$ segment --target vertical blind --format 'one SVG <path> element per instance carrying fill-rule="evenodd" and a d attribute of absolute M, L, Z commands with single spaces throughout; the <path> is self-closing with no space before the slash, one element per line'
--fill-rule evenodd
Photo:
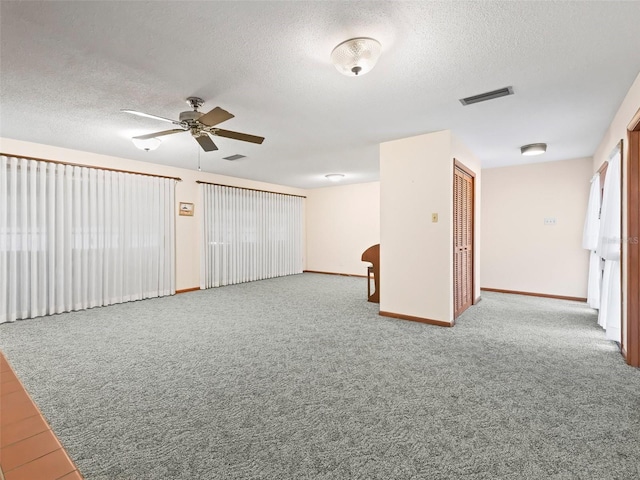
<path fill-rule="evenodd" d="M 614 151 L 608 165 L 604 186 L 597 247 L 597 254 L 604 259 L 604 271 L 602 281 L 599 315 L 599 323 L 606 331 L 606 337 L 617 342 L 621 342 L 621 282 L 620 273 L 621 243 L 621 150 L 619 145 Z"/>
<path fill-rule="evenodd" d="M 303 203 L 302 198 L 274 193 L 250 190 L 211 184 L 200 184 L 203 202 L 202 231 L 203 236 L 201 258 L 201 288 L 209 288 L 293 274 L 302 273 L 303 263 L 302 241 Z"/>
<path fill-rule="evenodd" d="M 592 177 L 587 210 L 583 232 L 583 239 L 582 244 L 585 249 L 590 250 L 590 255 L 587 302 L 591 308 L 600 309 L 600 294 L 602 278 L 602 271 L 601 260 L 599 256 L 596 252 L 598 244 L 598 240 L 600 229 L 600 173 L 598 172 Z"/>
<path fill-rule="evenodd" d="M 0 156 L 0 323 L 10 321 L 171 294 L 175 293 L 175 219 L 174 214 L 175 180 L 18 158 Z"/>

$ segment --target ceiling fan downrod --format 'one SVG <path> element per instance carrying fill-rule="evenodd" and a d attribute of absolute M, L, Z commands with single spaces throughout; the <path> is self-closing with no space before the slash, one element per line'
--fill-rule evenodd
<path fill-rule="evenodd" d="M 202 98 L 198 97 L 188 97 L 186 100 L 187 104 L 195 111 L 204 104 L 204 100 Z"/>

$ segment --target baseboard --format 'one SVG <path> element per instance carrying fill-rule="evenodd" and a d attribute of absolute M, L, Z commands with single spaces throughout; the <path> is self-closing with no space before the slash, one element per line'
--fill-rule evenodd
<path fill-rule="evenodd" d="M 380 310 L 379 315 L 382 316 L 399 319 L 406 320 L 423 323 L 444 327 L 453 327 L 455 322 L 450 322 L 452 323 L 431 319 L 422 317 L 418 317 L 401 314 L 391 312 L 381 311 Z"/>
<path fill-rule="evenodd" d="M 367 278 L 367 275 L 348 274 L 344 273 L 330 272 L 321 271 L 309 270 L 303 270 L 303 273 L 314 273 L 321 274 L 334 275 L 351 277 L 366 278 Z"/>
<path fill-rule="evenodd" d="M 487 291 L 500 293 L 513 294 L 538 297 L 549 298 L 582 302 L 586 302 L 588 298 L 556 295 L 539 293 L 519 291 L 481 287 L 481 291 Z"/>
<path fill-rule="evenodd" d="M 481 302 L 482 299 L 480 295 L 474 300 L 473 305 L 476 305 Z"/>
<path fill-rule="evenodd" d="M 178 290 L 176 290 L 175 294 L 180 294 L 195 291 L 200 290 L 200 287 L 193 287 L 191 288 L 184 289 Z"/>

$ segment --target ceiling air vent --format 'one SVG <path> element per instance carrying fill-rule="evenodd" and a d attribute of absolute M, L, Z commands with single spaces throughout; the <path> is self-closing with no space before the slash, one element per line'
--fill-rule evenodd
<path fill-rule="evenodd" d="M 232 161 L 247 157 L 244 155 L 239 154 L 235 154 L 227 157 L 223 157 L 223 159 L 231 161 Z"/>
<path fill-rule="evenodd" d="M 485 101 L 494 99 L 505 96 L 511 95 L 514 93 L 512 88 L 514 87 L 510 86 L 506 87 L 492 91 L 464 98 L 459 100 L 464 106 Z"/>

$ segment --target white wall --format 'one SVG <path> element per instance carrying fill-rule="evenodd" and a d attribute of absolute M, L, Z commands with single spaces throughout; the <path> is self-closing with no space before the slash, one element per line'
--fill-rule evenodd
<path fill-rule="evenodd" d="M 176 286 L 178 290 L 198 287 L 200 272 L 200 216 L 201 212 L 197 180 L 234 186 L 258 189 L 305 196 L 306 190 L 196 171 L 108 156 L 4 138 L 0 138 L 0 152 L 11 154 L 102 167 L 182 178 L 182 182 L 177 182 L 176 193 Z M 178 202 L 194 202 L 194 217 L 178 216 Z"/>
<path fill-rule="evenodd" d="M 589 194 L 590 180 L 593 174 L 591 157 L 571 160 L 489 169 L 483 170 L 482 237 L 482 287 L 583 298 L 587 297 L 587 287 L 589 254 L 581 245 L 584 221 Z M 557 218 L 556 226 L 544 225 L 544 218 Z"/>
<path fill-rule="evenodd" d="M 596 171 L 602 163 L 608 160 L 610 154 L 621 139 L 624 140 L 624 148 L 622 168 L 623 179 L 627 176 L 627 162 L 628 158 L 627 147 L 627 128 L 629 123 L 635 114 L 640 108 L 640 73 L 636 78 L 630 89 L 621 104 L 604 136 L 595 152 L 593 159 L 593 171 Z M 626 182 L 623 182 L 623 190 L 622 194 L 623 202 L 623 223 L 622 238 L 628 238 L 627 227 L 627 187 Z M 623 279 L 622 286 L 624 292 L 627 288 L 627 274 L 626 269 L 628 244 L 624 242 L 622 250 L 622 271 Z M 622 334 L 624 341 L 622 342 L 626 345 L 626 336 L 627 314 L 626 302 L 623 294 L 623 304 L 622 309 L 623 323 Z"/>
<path fill-rule="evenodd" d="M 306 211 L 307 252 L 306 263 L 306 270 L 357 275 L 366 275 L 366 267 L 370 264 L 361 262 L 362 251 L 373 245 L 380 243 L 380 182 L 372 182 L 307 190 Z"/>
<path fill-rule="evenodd" d="M 479 161 L 448 131 L 442 131 L 384 143 L 380 147 L 380 169 L 381 263 L 380 284 L 381 296 L 380 311 L 452 323 L 453 319 L 453 163 L 454 155 L 470 168 L 479 171 Z M 438 223 L 432 223 L 431 214 L 438 213 Z M 480 229 L 480 218 L 477 218 L 477 228 Z M 480 188 L 479 177 L 476 185 Z"/>

